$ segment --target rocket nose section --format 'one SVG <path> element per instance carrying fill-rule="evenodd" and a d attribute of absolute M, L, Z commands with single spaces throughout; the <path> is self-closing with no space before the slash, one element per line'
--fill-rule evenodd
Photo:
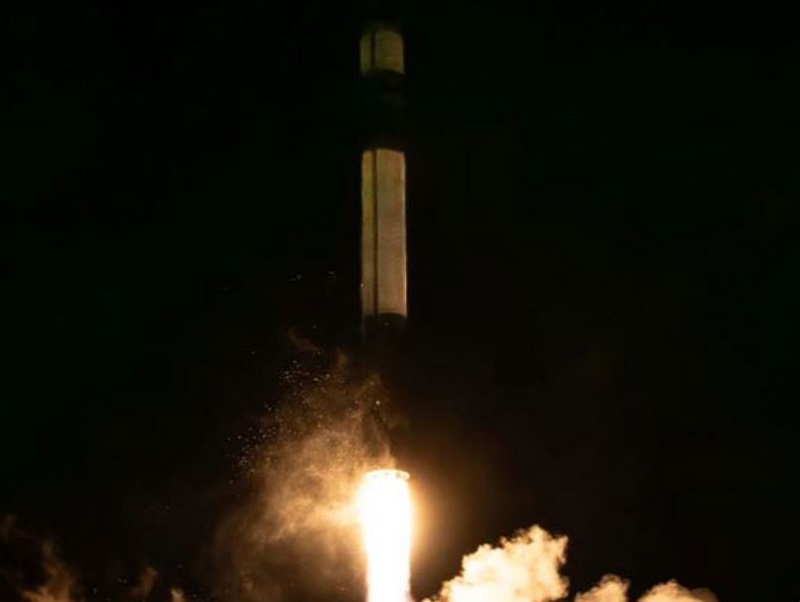
<path fill-rule="evenodd" d="M 361 72 L 364 77 L 380 73 L 389 73 L 400 75 L 405 74 L 404 51 L 404 43 L 402 35 L 398 27 L 384 21 L 371 21 L 365 28 L 360 41 L 360 62 Z"/>

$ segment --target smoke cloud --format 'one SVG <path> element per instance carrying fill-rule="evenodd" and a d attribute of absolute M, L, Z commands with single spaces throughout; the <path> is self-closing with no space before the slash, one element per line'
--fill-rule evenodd
<path fill-rule="evenodd" d="M 562 598 L 567 592 L 567 581 L 561 576 L 559 571 L 565 560 L 567 537 L 553 537 L 537 525 L 509 539 L 502 539 L 498 548 L 484 544 L 475 552 L 463 558 L 461 575 L 444 584 L 439 594 L 428 602 L 481 602 L 490 600 L 494 602 L 545 602 Z"/>
<path fill-rule="evenodd" d="M 69 566 L 62 560 L 54 543 L 48 540 L 43 541 L 19 527 L 15 516 L 0 516 L 0 598 L 8 598 L 12 600 L 28 602 L 80 602 L 77 576 Z"/>
<path fill-rule="evenodd" d="M 184 592 L 179 588 L 174 588 L 174 587 L 170 589 L 170 602 L 186 602 L 186 598 Z"/>
<path fill-rule="evenodd" d="M 281 599 L 353 600 L 359 597 L 364 570 L 354 498 L 363 475 L 373 469 L 395 467 L 387 435 L 392 424 L 386 391 L 377 377 L 356 374 L 342 356 L 332 361 L 320 352 L 305 350 L 315 361 L 305 358 L 285 374 L 282 406 L 269 412 L 260 430 L 261 438 L 245 455 L 238 501 L 218 524 L 214 548 L 219 577 L 214 598 L 230 602 L 276 602 Z M 566 561 L 567 536 L 553 536 L 537 525 L 493 545 L 485 544 L 463 558 L 461 574 L 443 584 L 439 593 L 423 602 L 553 602 L 568 597 L 568 580 L 560 573 Z M 78 577 L 59 556 L 53 542 L 38 540 L 17 528 L 13 517 L 0 517 L 0 554 L 8 547 L 26 550 L 21 556 L 37 567 L 32 578 L 20 570 L 9 571 L 0 566 L 0 599 L 16 602 L 94 602 L 83 597 Z M 158 572 L 145 565 L 134 586 L 126 588 L 118 599 L 133 602 L 186 602 L 187 596 L 175 586 L 155 595 Z M 690 590 L 673 581 L 654 586 L 638 602 L 718 602 L 713 593 L 705 589 Z M 577 594 L 573 602 L 628 602 L 629 582 L 610 574 L 589 591 Z"/>
<path fill-rule="evenodd" d="M 554 537 L 540 527 L 534 526 L 509 539 L 502 539 L 498 546 L 483 545 L 475 552 L 464 557 L 460 575 L 444 583 L 439 594 L 423 602 L 551 602 L 565 598 L 568 593 L 568 581 L 559 573 L 566 560 L 567 536 Z M 716 596 L 707 589 L 689 590 L 671 581 L 654 587 L 640 598 L 638 602 L 717 602 Z M 575 597 L 574 602 L 628 602 L 628 582 L 614 575 L 607 575 L 592 589 Z"/>
<path fill-rule="evenodd" d="M 119 574 L 113 584 L 99 584 L 103 592 L 82 582 L 81 577 L 76 569 L 64 559 L 55 543 L 48 539 L 42 539 L 20 527 L 14 516 L 0 516 L 0 601 L 5 602 L 96 602 L 100 600 L 116 602 L 186 602 L 182 592 L 176 588 L 166 591 L 157 592 L 158 570 L 145 564 L 136 578 L 129 581 Z M 127 586 L 133 580 L 133 586 Z"/>
<path fill-rule="evenodd" d="M 629 583 L 614 575 L 607 575 L 593 588 L 588 592 L 578 594 L 575 599 L 575 602 L 627 602 L 628 599 L 627 594 Z"/>
<path fill-rule="evenodd" d="M 43 559 L 43 566 L 46 577 L 45 582 L 35 589 L 22 592 L 22 598 L 28 602 L 77 602 L 77 598 L 73 597 L 76 587 L 76 579 L 72 572 L 59 557 L 52 542 L 45 542 L 42 549 Z"/>
<path fill-rule="evenodd" d="M 151 566 L 147 565 L 140 571 L 138 583 L 130 590 L 131 597 L 136 600 L 146 600 L 152 591 L 159 573 Z"/>
<path fill-rule="evenodd" d="M 386 433 L 386 394 L 378 378 L 355 375 L 343 356 L 331 362 L 319 353 L 316 366 L 307 357 L 286 374 L 281 407 L 271 412 L 263 426 L 265 441 L 251 452 L 244 461 L 245 487 L 241 502 L 221 521 L 216 538 L 216 555 L 222 581 L 220 596 L 235 602 L 251 602 L 276 599 L 282 594 L 292 597 L 351 597 L 363 574 L 354 499 L 362 475 L 370 469 L 394 467 Z"/>
<path fill-rule="evenodd" d="M 704 588 L 691 590 L 685 588 L 673 581 L 656 586 L 643 596 L 639 602 L 717 602 L 716 596 L 709 590 Z"/>

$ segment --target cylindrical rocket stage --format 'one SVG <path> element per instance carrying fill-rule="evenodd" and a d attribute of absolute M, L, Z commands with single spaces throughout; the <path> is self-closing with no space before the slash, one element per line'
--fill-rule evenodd
<path fill-rule="evenodd" d="M 398 28 L 386 22 L 375 21 L 368 24 L 361 38 L 360 57 L 363 97 L 361 111 L 363 141 L 361 167 L 362 220 L 361 227 L 361 302 L 362 326 L 365 338 L 369 339 L 379 331 L 401 328 L 407 317 L 406 162 L 404 150 L 405 111 L 404 78 L 405 68 L 403 38 Z"/>

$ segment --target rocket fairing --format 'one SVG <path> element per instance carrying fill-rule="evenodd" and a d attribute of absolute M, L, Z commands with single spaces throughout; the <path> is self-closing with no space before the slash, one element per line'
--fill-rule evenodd
<path fill-rule="evenodd" d="M 403 39 L 398 29 L 389 23 L 376 21 L 367 25 L 360 40 L 360 68 L 363 90 L 364 135 L 361 158 L 361 304 L 362 331 L 367 339 L 381 331 L 397 329 L 405 323 L 407 314 L 406 165 L 403 140 L 403 79 L 405 70 Z"/>

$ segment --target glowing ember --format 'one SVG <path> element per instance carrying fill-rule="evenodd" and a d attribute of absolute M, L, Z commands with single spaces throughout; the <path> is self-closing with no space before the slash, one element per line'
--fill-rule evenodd
<path fill-rule="evenodd" d="M 410 598 L 410 587 L 409 583 L 411 530 L 412 515 L 407 473 L 396 470 L 376 470 L 366 474 L 360 490 L 358 503 L 364 542 L 367 558 L 367 602 L 407 602 Z"/>

